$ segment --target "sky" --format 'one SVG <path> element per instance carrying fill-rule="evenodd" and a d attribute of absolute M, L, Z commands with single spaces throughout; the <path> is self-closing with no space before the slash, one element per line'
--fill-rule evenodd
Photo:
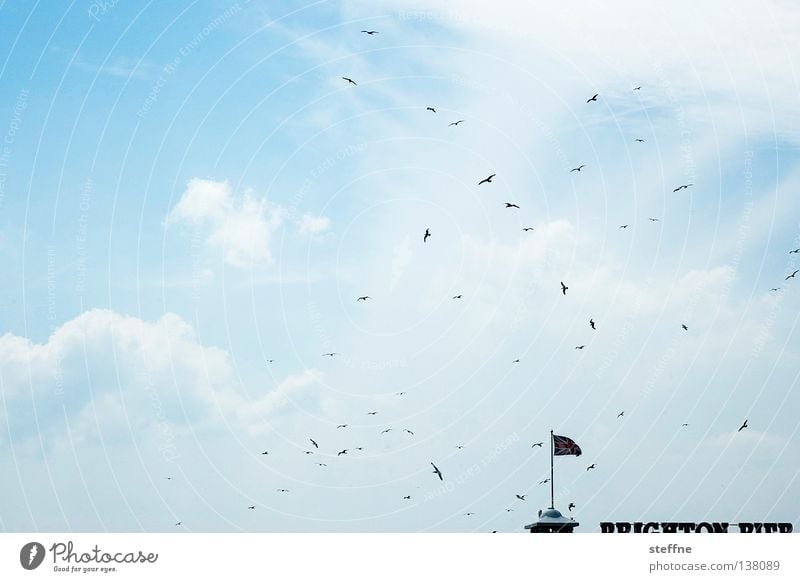
<path fill-rule="evenodd" d="M 655 7 L 628 0 L 556 5 L 506 0 L 366 0 L 274 2 L 201 0 L 182 3 L 0 1 L 0 461 L 0 531 L 218 532 L 521 532 L 550 501 L 549 431 L 575 439 L 584 454 L 555 458 L 555 506 L 581 523 L 578 532 L 597 532 L 601 521 L 779 521 L 800 526 L 800 286 L 788 276 L 800 266 L 800 234 L 799 8 L 789 1 L 677 2 Z"/>

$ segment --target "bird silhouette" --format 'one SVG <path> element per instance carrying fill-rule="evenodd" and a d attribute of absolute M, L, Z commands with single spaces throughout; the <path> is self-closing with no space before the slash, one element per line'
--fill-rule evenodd
<path fill-rule="evenodd" d="M 431 461 L 431 465 L 432 465 L 434 469 L 433 473 L 437 475 L 441 481 L 442 479 L 443 481 L 443 476 L 441 472 L 437 466 L 432 462 Z"/>
<path fill-rule="evenodd" d="M 384 434 L 389 432 L 393 429 L 389 428 L 387 429 L 386 429 L 382 431 L 381 430 L 381 434 Z"/>
<path fill-rule="evenodd" d="M 345 428 L 349 426 L 346 424 L 341 424 L 337 426 L 337 429 L 341 428 Z"/>
<path fill-rule="evenodd" d="M 690 425 L 687 423 L 682 423 L 681 427 L 682 425 L 682 427 L 686 427 Z"/>
<path fill-rule="evenodd" d="M 267 358 L 266 363 L 274 363 L 275 360 L 273 359 L 268 359 Z"/>
<path fill-rule="evenodd" d="M 430 231 L 426 228 L 423 239 L 424 244 L 431 235 Z"/>
<path fill-rule="evenodd" d="M 623 417 L 624 415 L 624 411 L 621 411 L 617 416 L 617 418 Z"/>
<path fill-rule="evenodd" d="M 398 396 L 401 396 L 406 394 L 406 392 L 402 391 L 404 392 L 399 392 L 394 395 Z"/>
<path fill-rule="evenodd" d="M 521 229 L 523 230 L 521 231 L 525 232 L 534 231 L 534 228 L 532 227 L 525 227 Z"/>
<path fill-rule="evenodd" d="M 658 218 L 654 218 L 650 217 L 649 219 L 648 217 L 648 220 L 654 222 L 658 222 L 659 220 Z"/>
<path fill-rule="evenodd" d="M 673 192 L 677 192 L 683 189 L 686 189 L 694 185 L 691 183 L 687 184 L 681 185 L 680 186 L 674 189 L 673 188 Z"/>
<path fill-rule="evenodd" d="M 264 451 L 260 454 L 263 455 L 267 455 L 269 454 L 268 451 Z"/>
<path fill-rule="evenodd" d="M 569 503 L 568 507 L 568 511 L 570 511 L 575 508 L 575 504 L 573 503 Z"/>
<path fill-rule="evenodd" d="M 369 296 L 361 296 L 357 298 L 357 301 L 365 301 L 372 298 Z"/>
<path fill-rule="evenodd" d="M 589 103 L 593 101 L 597 101 L 597 98 L 599 94 L 595 94 L 589 99 L 588 99 L 586 103 Z"/>
<path fill-rule="evenodd" d="M 169 477 L 165 477 L 166 480 L 171 480 L 174 478 L 167 476 Z M 261 454 L 265 454 L 267 453 L 263 453 Z"/>
<path fill-rule="evenodd" d="M 645 140 L 638 138 L 637 137 L 634 141 L 641 143 L 643 143 Z"/>
<path fill-rule="evenodd" d="M 285 493 L 290 491 L 287 489 L 277 489 L 278 492 L 281 492 Z"/>
<path fill-rule="evenodd" d="M 493 178 L 497 175 L 495 174 L 493 174 L 485 178 L 478 183 L 478 185 L 482 185 L 484 183 L 491 183 Z"/>
<path fill-rule="evenodd" d="M 579 345 L 581 346 L 576 346 L 575 349 L 579 350 L 583 350 L 585 347 L 585 345 Z"/>
<path fill-rule="evenodd" d="M 372 411 L 374 412 L 368 412 L 367 415 L 376 415 L 379 413 L 376 411 Z"/>
<path fill-rule="evenodd" d="M 619 229 L 626 229 L 630 226 L 627 224 L 619 226 Z"/>
<path fill-rule="evenodd" d="M 459 449 L 463 449 L 464 447 L 464 445 L 456 445 L 456 448 Z"/>
<path fill-rule="evenodd" d="M 549 482 L 551 480 L 548 478 L 545 479 L 539 482 L 539 484 L 545 484 Z"/>
<path fill-rule="evenodd" d="M 255 506 L 248 506 L 248 508 L 246 509 L 250 510 L 254 510 L 255 508 Z"/>
<path fill-rule="evenodd" d="M 465 516 L 469 516 L 474 515 L 476 514 L 473 512 L 468 512 L 464 513 Z"/>
<path fill-rule="evenodd" d="M 590 469 L 594 469 L 596 468 L 595 464 L 590 464 L 592 465 L 588 466 L 586 470 L 589 471 Z"/>
<path fill-rule="evenodd" d="M 182 521 L 177 521 L 179 522 L 175 523 L 175 526 L 180 526 L 182 525 Z"/>
<path fill-rule="evenodd" d="M 304 451 L 303 450 L 304 454 L 308 455 L 310 454 L 314 454 L 313 451 Z"/>
<path fill-rule="evenodd" d="M 338 354 L 334 352 L 330 352 L 328 353 L 321 354 L 323 355 L 321 356 L 325 356 L 332 357 Z"/>
<path fill-rule="evenodd" d="M 770 291 L 778 291 L 781 289 L 779 288 L 771 288 Z"/>
<path fill-rule="evenodd" d="M 343 449 L 343 450 L 338 452 L 337 455 L 338 456 L 345 455 L 343 454 L 348 454 L 348 449 Z"/>
<path fill-rule="evenodd" d="M 460 120 L 451 123 L 447 126 L 456 126 L 465 121 L 466 120 L 462 120 L 464 119 Z"/>
<path fill-rule="evenodd" d="M 575 171 L 580 172 L 583 167 L 585 167 L 585 164 L 584 164 L 570 170 L 570 173 Z"/>
<path fill-rule="evenodd" d="M 361 32 L 369 35 L 373 35 L 379 33 L 378 31 L 370 30 L 362 30 Z"/>
<path fill-rule="evenodd" d="M 520 208 L 517 204 L 505 202 L 505 208 L 515 208 L 519 209 Z"/>
<path fill-rule="evenodd" d="M 404 496 L 403 499 L 406 500 L 410 500 L 411 498 L 411 497 L 409 494 L 408 496 Z"/>
<path fill-rule="evenodd" d="M 641 90 L 641 86 L 636 86 L 638 87 L 633 88 L 634 91 Z"/>
<path fill-rule="evenodd" d="M 347 81 L 349 83 L 355 85 L 357 85 L 357 83 L 350 78 L 346 77 L 341 77 L 342 79 Z"/>
<path fill-rule="evenodd" d="M 738 430 L 737 432 L 741 432 L 743 429 L 748 428 L 747 419 L 746 419 L 742 425 Z"/>
<path fill-rule="evenodd" d="M 570 288 L 563 283 L 564 282 L 560 282 L 561 287 L 563 296 L 564 295 L 566 295 L 566 291 Z"/>
<path fill-rule="evenodd" d="M 800 253 L 800 248 L 799 248 L 797 249 L 796 249 L 789 251 L 789 254 L 795 254 Z"/>
<path fill-rule="evenodd" d="M 684 324 L 681 324 L 682 329 L 686 331 L 688 331 L 689 327 Z"/>
<path fill-rule="evenodd" d="M 539 442 L 531 445 L 531 448 L 538 447 L 543 447 L 543 442 Z"/>
<path fill-rule="evenodd" d="M 309 439 L 313 446 L 318 449 L 319 448 L 318 444 L 315 440 L 310 438 L 311 439 Z"/>
<path fill-rule="evenodd" d="M 505 511 L 508 512 L 513 512 L 514 510 L 510 508 L 506 508 Z"/>
<path fill-rule="evenodd" d="M 515 494 L 516 498 L 520 500 L 525 501 L 526 495 Z"/>
<path fill-rule="evenodd" d="M 521 361 L 518 359 L 516 359 L 511 362 L 513 363 L 518 363 Z"/>
<path fill-rule="evenodd" d="M 462 296 L 460 293 L 459 295 L 453 296 L 452 299 L 461 299 L 462 297 Z"/>
<path fill-rule="evenodd" d="M 408 429 L 404 429 L 404 433 L 405 432 L 413 436 L 414 436 L 414 432 Z"/>
<path fill-rule="evenodd" d="M 428 106 L 430 107 L 426 107 L 426 110 L 436 113 L 436 112 L 435 108 Z"/>
<path fill-rule="evenodd" d="M 800 270 L 795 270 L 795 271 L 786 277 L 785 280 L 787 280 L 791 278 L 795 278 L 795 277 Z"/>
<path fill-rule="evenodd" d="M 328 466 L 324 463 L 315 463 L 319 466 L 324 467 Z"/>
<path fill-rule="evenodd" d="M 596 330 L 596 325 L 593 319 L 590 319 L 589 322 L 590 327 L 594 330 Z"/>

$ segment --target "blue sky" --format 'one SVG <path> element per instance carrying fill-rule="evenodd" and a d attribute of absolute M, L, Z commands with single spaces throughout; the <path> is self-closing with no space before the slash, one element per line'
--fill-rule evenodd
<path fill-rule="evenodd" d="M 547 503 L 548 451 L 530 448 L 554 430 L 577 439 L 585 455 L 557 459 L 557 507 L 573 502 L 584 532 L 607 520 L 790 521 L 800 527 L 798 405 L 798 293 L 788 274 L 800 266 L 800 219 L 798 149 L 796 8 L 782 2 L 744 2 L 734 12 L 724 3 L 673 2 L 658 14 L 627 1 L 576 7 L 533 7 L 523 3 L 350 1 L 312 3 L 196 2 L 179 6 L 53 2 L 0 4 L 0 296 L 1 465 L 0 528 L 6 531 L 174 531 L 176 522 L 193 531 L 518 531 Z M 429 468 L 433 460 L 445 473 L 444 490 Z"/>

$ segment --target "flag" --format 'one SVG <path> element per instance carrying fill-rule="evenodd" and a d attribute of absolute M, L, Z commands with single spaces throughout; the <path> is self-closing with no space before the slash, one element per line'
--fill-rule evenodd
<path fill-rule="evenodd" d="M 565 436 L 553 435 L 553 448 L 554 446 L 553 454 L 556 456 L 571 455 L 580 456 L 582 452 L 579 446 L 571 439 Z"/>

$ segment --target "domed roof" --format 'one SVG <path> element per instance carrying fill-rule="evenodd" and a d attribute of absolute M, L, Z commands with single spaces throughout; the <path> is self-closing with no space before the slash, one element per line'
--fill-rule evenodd
<path fill-rule="evenodd" d="M 550 508 L 542 512 L 541 518 L 554 518 L 559 519 L 564 517 L 561 512 L 554 508 Z"/>

